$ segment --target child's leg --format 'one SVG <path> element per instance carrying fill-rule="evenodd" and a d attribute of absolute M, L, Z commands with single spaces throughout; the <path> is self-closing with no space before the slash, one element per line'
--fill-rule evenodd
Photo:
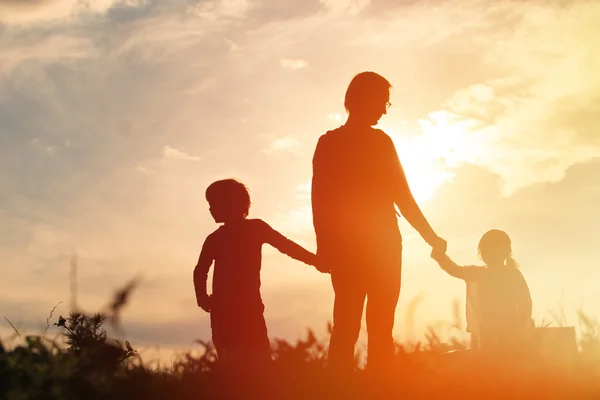
<path fill-rule="evenodd" d="M 266 398 L 263 394 L 268 388 L 265 371 L 267 372 L 266 366 L 270 360 L 270 347 L 265 322 L 261 312 L 242 310 L 229 310 L 219 314 L 211 314 L 211 325 L 213 333 L 213 340 L 219 360 L 219 367 L 215 378 L 218 385 L 218 390 L 223 394 L 223 398 Z"/>
<path fill-rule="evenodd" d="M 253 364 L 265 364 L 271 361 L 271 350 L 269 338 L 263 311 L 258 312 L 249 312 L 244 317 L 244 326 L 245 336 L 243 340 L 243 351 L 246 359 Z"/>
<path fill-rule="evenodd" d="M 236 345 L 235 336 L 238 334 L 235 326 L 233 326 L 232 321 L 229 315 L 222 315 L 213 311 L 210 315 L 212 335 L 212 341 L 217 353 L 218 358 L 220 363 L 225 364 L 229 364 L 235 362 L 236 354 L 239 350 Z"/>

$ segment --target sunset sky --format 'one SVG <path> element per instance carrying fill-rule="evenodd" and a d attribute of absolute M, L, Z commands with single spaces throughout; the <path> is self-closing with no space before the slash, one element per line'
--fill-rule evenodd
<path fill-rule="evenodd" d="M 343 95 L 353 75 L 366 69 L 380 73 L 392 83 L 391 108 L 378 125 L 393 138 L 414 193 L 434 229 L 449 242 L 448 253 L 460 264 L 477 264 L 476 245 L 481 234 L 491 228 L 505 229 L 512 239 L 514 256 L 530 286 L 537 323 L 564 307 L 569 325 L 577 325 L 577 308 L 600 317 L 600 47 L 600 4 L 594 1 L 374 0 L 202 0 L 29 0 L 1 0 L 0 9 L 0 255 L 4 270 L 0 285 L 0 312 L 22 330 L 40 333 L 53 306 L 64 300 L 55 313 L 68 314 L 70 254 L 79 256 L 79 305 L 92 312 L 107 304 L 114 289 L 139 274 L 143 280 L 123 315 L 126 334 L 134 345 L 157 345 L 164 349 L 189 347 L 195 338 L 210 338 L 208 318 L 195 303 L 191 274 L 204 238 L 215 229 L 203 193 L 213 180 L 234 176 L 250 186 L 253 204 L 251 213 L 314 252 L 315 243 L 310 206 L 311 159 L 319 135 L 344 123 Z M 262 287 L 270 336 L 296 339 L 310 326 L 322 335 L 331 316 L 333 295 L 328 277 L 265 246 Z M 400 221 L 405 250 L 401 296 L 394 333 L 399 340 L 407 338 L 406 308 L 418 298 L 414 328 L 418 337 L 426 325 L 451 320 L 454 300 L 464 308 L 464 283 L 445 274 L 429 257 L 429 248 L 404 220 Z M 7 337 L 13 330 L 3 320 L 0 337 Z"/>

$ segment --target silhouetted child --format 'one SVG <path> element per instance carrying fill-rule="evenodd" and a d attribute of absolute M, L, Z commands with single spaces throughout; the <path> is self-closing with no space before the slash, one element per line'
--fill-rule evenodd
<path fill-rule="evenodd" d="M 210 313 L 212 337 L 219 359 L 229 364 L 244 365 L 250 363 L 254 365 L 268 362 L 271 358 L 270 347 L 264 316 L 264 307 L 260 292 L 261 248 L 264 243 L 269 243 L 281 252 L 310 265 L 316 265 L 316 256 L 302 247 L 286 238 L 260 219 L 247 219 L 250 206 L 250 195 L 245 185 L 233 179 L 227 179 L 214 182 L 206 189 L 206 198 L 210 206 L 210 212 L 216 223 L 224 223 L 205 239 L 194 274 L 194 284 L 198 306 Z M 207 294 L 207 282 L 208 272 L 214 260 L 215 264 L 213 275 L 212 296 Z"/>
<path fill-rule="evenodd" d="M 467 331 L 472 334 L 473 341 L 478 343 L 478 347 L 485 349 L 511 348 L 522 338 L 522 334 L 531 326 L 532 303 L 529 288 L 515 261 L 512 257 L 511 241 L 509 237 L 504 231 L 494 229 L 486 232 L 479 241 L 478 252 L 486 266 L 459 266 L 455 263 L 445 254 L 433 251 L 431 255 L 448 274 L 457 278 L 465 280 L 467 285 L 466 313 L 467 325 Z"/>

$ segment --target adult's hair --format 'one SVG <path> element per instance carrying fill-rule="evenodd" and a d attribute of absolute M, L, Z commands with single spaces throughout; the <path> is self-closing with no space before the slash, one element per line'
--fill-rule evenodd
<path fill-rule="evenodd" d="M 366 71 L 355 75 L 351 81 L 346 91 L 344 105 L 348 114 L 363 108 L 374 101 L 376 101 L 389 93 L 389 91 L 392 86 L 389 81 L 382 76 L 372 71 Z"/>
<path fill-rule="evenodd" d="M 226 204 L 229 209 L 228 211 L 235 214 L 242 215 L 246 217 L 249 213 L 251 203 L 249 189 L 242 183 L 235 179 L 224 179 L 212 183 L 206 190 L 206 199 L 210 204 L 217 203 Z"/>

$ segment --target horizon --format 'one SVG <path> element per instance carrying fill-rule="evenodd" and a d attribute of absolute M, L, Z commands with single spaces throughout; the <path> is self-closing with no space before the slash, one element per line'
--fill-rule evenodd
<path fill-rule="evenodd" d="M 215 0 L 102 0 L 86 7 L 73 0 L 54 0 L 31 5 L 0 4 L 0 166 L 10 173 L 0 176 L 0 254 L 7 266 L 0 292 L 1 313 L 26 333 L 44 329 L 50 310 L 61 301 L 53 316 L 69 312 L 70 258 L 78 254 L 78 305 L 92 313 L 107 303 L 118 286 L 138 275 L 143 278 L 121 318 L 131 343 L 173 349 L 192 345 L 194 339 L 211 337 L 208 316 L 196 306 L 191 275 L 205 237 L 217 227 L 209 213 L 203 190 L 216 179 L 236 177 L 248 186 L 253 200 L 249 218 L 260 218 L 310 251 L 316 250 L 310 206 L 311 157 L 320 135 L 345 123 L 343 95 L 354 74 L 372 69 L 392 82 L 391 107 L 377 125 L 393 139 L 415 198 L 434 229 L 448 242 L 448 254 L 460 265 L 480 264 L 475 251 L 480 236 L 490 228 L 504 229 L 512 239 L 514 255 L 529 285 L 537 324 L 564 309 L 568 325 L 578 327 L 577 310 L 600 317 L 600 275 L 597 271 L 600 210 L 600 142 L 597 135 L 600 56 L 596 43 L 600 5 L 590 0 L 564 6 L 550 0 L 533 2 L 468 0 L 435 4 L 418 0 L 395 6 L 381 0 L 328 0 L 285 3 Z M 262 291 L 269 336 L 293 340 L 303 336 L 308 326 L 321 337 L 331 319 L 333 295 L 329 278 L 265 245 L 263 249 Z M 399 222 L 404 244 L 402 283 L 394 333 L 397 338 L 411 337 L 406 309 L 414 305 L 414 337 L 420 337 L 427 325 L 453 320 L 454 300 L 464 309 L 465 283 L 446 275 L 429 256 L 429 248 L 402 217 Z M 12 327 L 3 323 L 0 338 L 12 335 Z"/>

